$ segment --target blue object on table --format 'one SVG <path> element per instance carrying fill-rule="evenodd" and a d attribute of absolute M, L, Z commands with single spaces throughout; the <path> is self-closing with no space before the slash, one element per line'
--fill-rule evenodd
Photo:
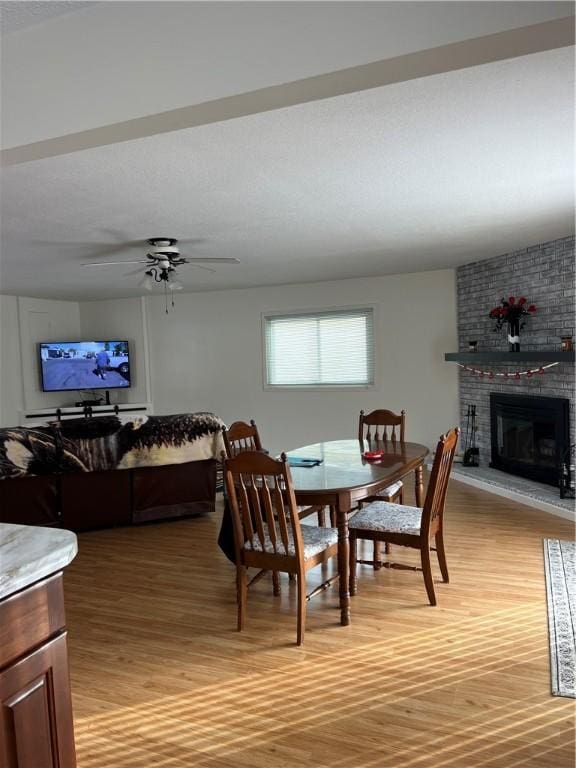
<path fill-rule="evenodd" d="M 323 461 L 323 459 L 315 458 L 309 458 L 293 456 L 288 456 L 288 463 L 290 467 L 314 467 L 320 465 Z"/>

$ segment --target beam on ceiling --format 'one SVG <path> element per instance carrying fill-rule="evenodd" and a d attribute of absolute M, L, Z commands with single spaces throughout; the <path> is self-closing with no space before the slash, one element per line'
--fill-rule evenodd
<path fill-rule="evenodd" d="M 15 147 L 3 150 L 0 154 L 0 165 L 8 166 L 103 146 L 224 121 L 398 83 L 573 45 L 575 40 L 574 16 L 505 31 L 404 55 L 219 99 Z"/>

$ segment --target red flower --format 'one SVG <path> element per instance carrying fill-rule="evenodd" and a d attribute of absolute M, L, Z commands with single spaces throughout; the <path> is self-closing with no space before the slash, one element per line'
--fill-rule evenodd
<path fill-rule="evenodd" d="M 520 327 L 524 326 L 527 316 L 536 312 L 536 306 L 532 304 L 528 305 L 528 299 L 524 296 L 520 296 L 517 300 L 513 295 L 508 298 L 501 298 L 501 306 L 495 307 L 489 310 L 489 316 L 494 322 L 493 331 L 499 331 L 508 323 L 515 321 L 521 322 Z"/>

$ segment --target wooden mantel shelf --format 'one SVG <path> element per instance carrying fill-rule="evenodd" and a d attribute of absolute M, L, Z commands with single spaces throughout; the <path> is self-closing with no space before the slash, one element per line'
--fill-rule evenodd
<path fill-rule="evenodd" d="M 444 357 L 445 361 L 465 363 L 481 363 L 494 362 L 509 363 L 552 362 L 569 363 L 575 361 L 575 351 L 533 350 L 516 352 L 498 352 L 494 351 L 445 353 Z"/>

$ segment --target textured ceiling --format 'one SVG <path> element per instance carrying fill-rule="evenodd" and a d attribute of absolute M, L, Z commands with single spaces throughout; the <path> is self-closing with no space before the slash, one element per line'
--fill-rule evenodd
<path fill-rule="evenodd" d="M 6 293 L 75 299 L 139 295 L 138 276 L 123 276 L 134 267 L 82 268 L 83 261 L 140 258 L 144 251 L 119 248 L 123 242 L 161 235 L 197 239 L 189 255 L 239 257 L 241 265 L 219 266 L 214 274 L 188 266 L 179 271 L 188 291 L 357 277 L 449 267 L 570 233 L 573 229 L 574 46 L 524 56 L 505 44 L 498 56 L 457 64 L 448 49 L 492 51 L 485 35 L 517 39 L 526 33 L 546 45 L 542 27 L 573 31 L 573 3 L 541 2 L 232 2 L 179 2 L 33 3 L 4 3 L 3 23 L 13 31 L 2 39 L 2 134 L 8 147 L 60 136 L 65 145 L 75 131 L 95 129 L 98 139 L 71 154 L 51 155 L 5 168 L 2 173 L 0 290 Z M 277 101 L 268 113 L 259 108 L 189 127 L 160 134 L 161 111 L 209 105 L 228 96 L 239 102 L 257 88 L 273 86 L 284 94 L 296 80 L 382 60 L 399 75 L 385 87 L 338 89 L 316 100 Z M 447 62 L 444 69 L 424 69 L 408 81 L 395 58 L 415 56 L 429 47 Z M 115 144 L 105 142 L 106 131 L 118 142 L 111 123 L 149 115 L 157 128 Z"/>
<path fill-rule="evenodd" d="M 86 7 L 97 5 L 93 2 L 83 2 L 79 0 L 45 0 L 41 1 L 29 0 L 13 0 L 9 2 L 0 2 L 0 30 L 3 34 L 27 28 L 52 18 L 80 10 Z"/>
<path fill-rule="evenodd" d="M 125 267 L 83 269 L 81 262 L 99 257 L 99 244 L 162 235 L 203 240 L 189 251 L 193 255 L 239 257 L 241 265 L 218 267 L 215 275 L 187 266 L 180 270 L 188 291 L 368 276 L 448 267 L 569 233 L 573 226 L 573 48 L 565 48 L 235 120 L 14 166 L 3 171 L 2 292 L 68 298 L 120 297 L 140 295 L 137 276 L 124 277 Z M 138 258 L 140 251 L 118 252 L 118 258 Z M 87 247 L 65 244 L 72 241 L 88 241 Z M 115 258 L 114 248 L 107 250 L 106 259 Z"/>

